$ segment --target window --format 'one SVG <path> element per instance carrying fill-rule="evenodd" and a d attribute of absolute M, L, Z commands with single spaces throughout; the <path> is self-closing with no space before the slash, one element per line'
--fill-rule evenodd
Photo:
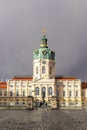
<path fill-rule="evenodd" d="M 48 95 L 52 95 L 52 87 L 49 87 L 48 90 Z"/>
<path fill-rule="evenodd" d="M 56 86 L 59 87 L 59 85 Z"/>
<path fill-rule="evenodd" d="M 25 91 L 23 91 L 23 96 L 25 96 Z"/>
<path fill-rule="evenodd" d="M 42 89 L 42 97 L 45 98 L 46 94 L 46 88 L 44 86 Z"/>
<path fill-rule="evenodd" d="M 76 105 L 78 105 L 78 100 L 76 100 Z"/>
<path fill-rule="evenodd" d="M 76 97 L 78 97 L 78 91 L 76 91 Z"/>
<path fill-rule="evenodd" d="M 19 96 L 19 91 L 16 91 L 16 96 Z"/>
<path fill-rule="evenodd" d="M 0 96 L 2 96 L 2 91 L 0 91 Z"/>
<path fill-rule="evenodd" d="M 45 66 L 42 66 L 42 74 L 45 74 L 46 69 Z"/>
<path fill-rule="evenodd" d="M 10 96 L 13 96 L 13 93 L 14 92 L 10 91 Z"/>
<path fill-rule="evenodd" d="M 4 91 L 4 96 L 7 96 L 7 91 Z"/>
<path fill-rule="evenodd" d="M 38 74 L 38 67 L 36 67 L 36 74 Z"/>
<path fill-rule="evenodd" d="M 23 98 L 23 104 L 25 104 L 25 100 Z"/>
<path fill-rule="evenodd" d="M 84 96 L 84 91 L 82 91 L 82 96 Z"/>
<path fill-rule="evenodd" d="M 4 104 L 6 104 L 6 102 L 8 101 L 4 100 Z"/>
<path fill-rule="evenodd" d="M 65 91 L 63 91 L 63 97 L 65 97 Z"/>
<path fill-rule="evenodd" d="M 71 87 L 71 85 L 68 86 Z"/>
<path fill-rule="evenodd" d="M 75 104 L 71 101 L 69 101 L 69 105 L 72 106 Z"/>
<path fill-rule="evenodd" d="M 50 74 L 52 74 L 52 67 L 50 67 Z"/>
<path fill-rule="evenodd" d="M 19 100 L 17 98 L 16 103 L 17 104 L 19 104 Z"/>
<path fill-rule="evenodd" d="M 75 85 L 75 87 L 78 87 L 78 85 Z"/>
<path fill-rule="evenodd" d="M 57 91 L 56 94 L 57 97 L 59 97 L 59 91 Z"/>
<path fill-rule="evenodd" d="M 22 103 L 25 104 L 25 102 Z"/>
<path fill-rule="evenodd" d="M 73 96 L 72 95 L 72 92 L 70 90 L 69 92 L 69 97 Z"/>
<path fill-rule="evenodd" d="M 13 87 L 11 84 L 10 87 Z"/>
<path fill-rule="evenodd" d="M 36 87 L 36 95 L 39 95 L 39 87 Z"/>

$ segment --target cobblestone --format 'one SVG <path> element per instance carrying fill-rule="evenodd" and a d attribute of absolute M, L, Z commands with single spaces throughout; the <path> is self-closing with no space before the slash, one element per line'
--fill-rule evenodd
<path fill-rule="evenodd" d="M 38 110 L 29 111 L 25 110 L 0 110 L 0 130 L 87 130 L 87 110 L 47 110 L 42 108 Z"/>

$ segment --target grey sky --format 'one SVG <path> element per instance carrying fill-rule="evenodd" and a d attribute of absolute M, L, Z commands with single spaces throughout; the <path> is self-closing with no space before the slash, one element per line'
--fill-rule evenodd
<path fill-rule="evenodd" d="M 0 78 L 9 78 L 14 76 L 15 75 L 32 75 L 33 66 L 32 61 L 33 63 L 33 51 L 37 48 L 39 48 L 41 36 L 42 36 L 42 28 L 45 27 L 47 28 L 47 36 L 48 40 L 49 48 L 54 49 L 56 54 L 56 75 L 70 75 L 75 76 L 82 79 L 87 79 L 87 0 L 0 0 Z"/>

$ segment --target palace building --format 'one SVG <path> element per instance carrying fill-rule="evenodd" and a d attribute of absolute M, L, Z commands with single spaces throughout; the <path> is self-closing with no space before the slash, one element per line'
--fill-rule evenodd
<path fill-rule="evenodd" d="M 28 96 L 33 96 L 35 102 L 37 99 L 39 103 L 40 102 L 44 101 L 48 104 L 50 104 L 52 97 L 55 96 L 58 104 L 59 108 L 81 108 L 85 106 L 87 106 L 86 104 L 87 94 L 87 83 L 81 83 L 81 80 L 73 77 L 58 76 L 57 78 L 55 75 L 55 52 L 48 47 L 48 42 L 45 31 L 44 30 L 41 40 L 40 48 L 35 50 L 33 53 L 33 76 L 29 77 L 30 76 L 16 76 L 6 82 L 0 82 L 0 106 L 8 105 L 13 106 L 26 106 L 27 100 L 28 100 Z"/>

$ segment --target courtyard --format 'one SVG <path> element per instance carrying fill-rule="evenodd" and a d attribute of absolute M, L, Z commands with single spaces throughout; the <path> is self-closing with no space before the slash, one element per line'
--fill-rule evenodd
<path fill-rule="evenodd" d="M 87 110 L 48 110 L 45 108 L 40 108 L 37 110 L 29 110 L 31 111 L 23 110 L 0 110 L 0 130 L 87 130 Z"/>

